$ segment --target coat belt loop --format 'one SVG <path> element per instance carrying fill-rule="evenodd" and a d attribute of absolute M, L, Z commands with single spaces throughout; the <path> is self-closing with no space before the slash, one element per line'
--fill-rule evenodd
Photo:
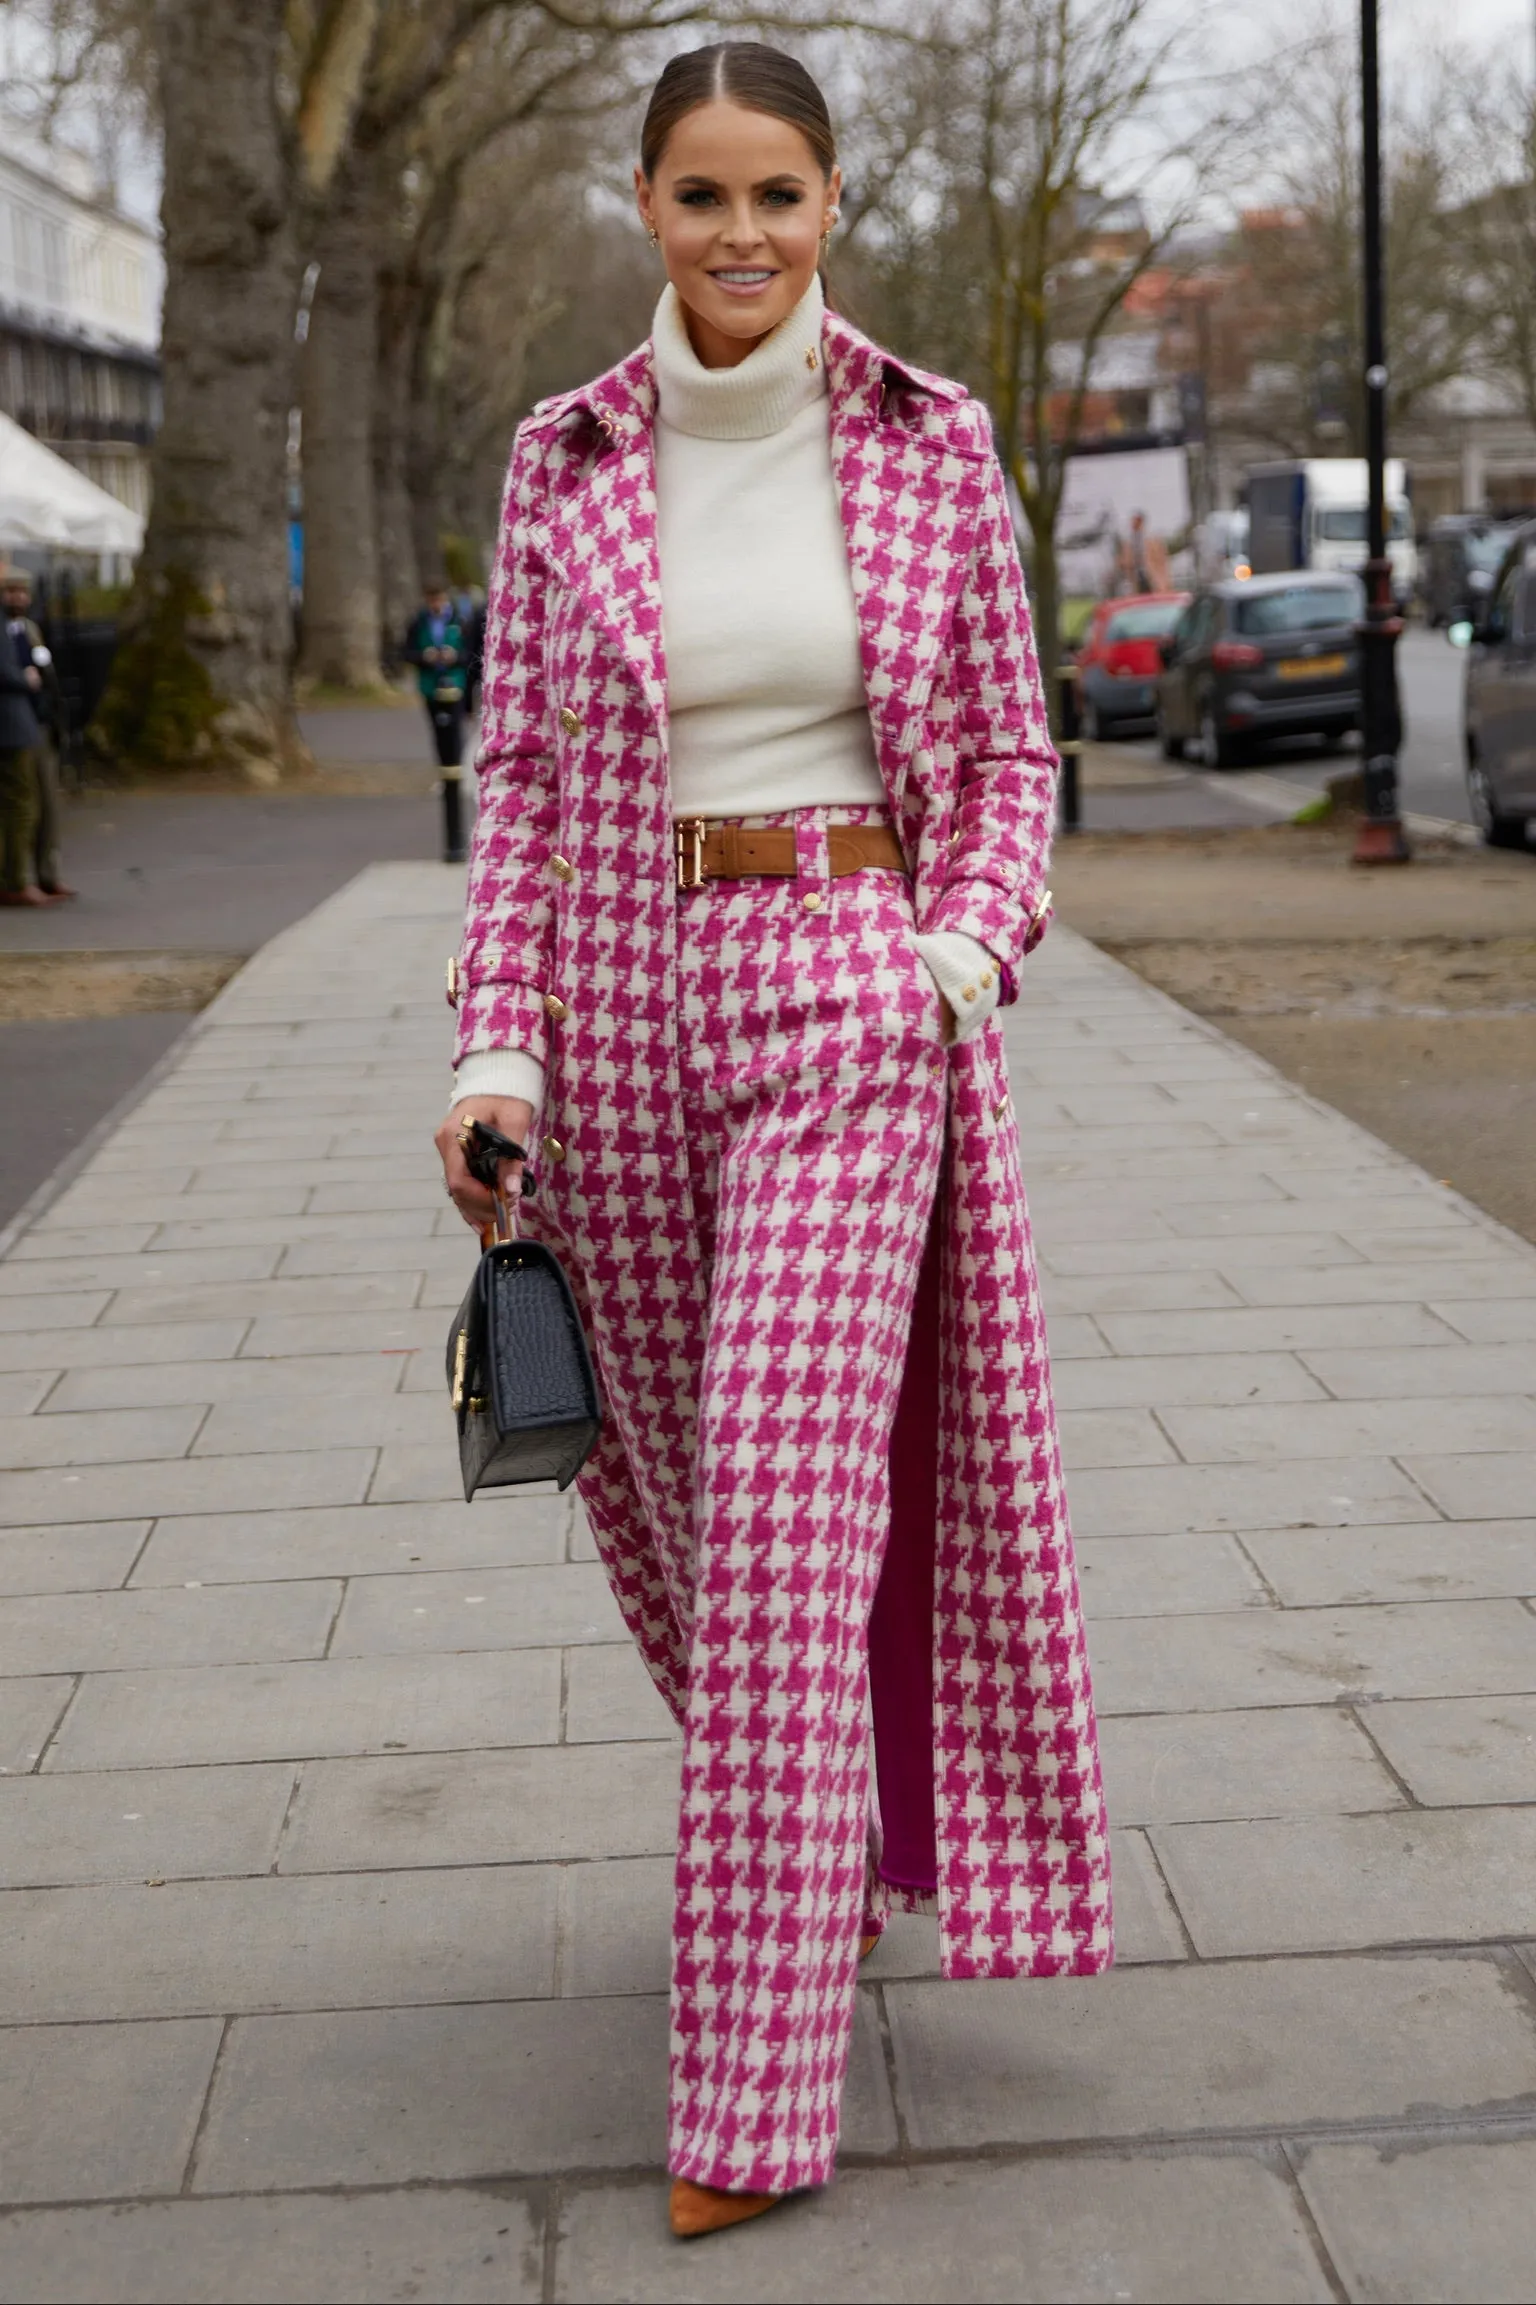
<path fill-rule="evenodd" d="M 798 874 L 797 884 L 801 892 L 824 890 L 830 879 L 830 865 L 828 845 L 828 817 L 825 808 L 807 807 L 797 811 L 794 820 Z"/>

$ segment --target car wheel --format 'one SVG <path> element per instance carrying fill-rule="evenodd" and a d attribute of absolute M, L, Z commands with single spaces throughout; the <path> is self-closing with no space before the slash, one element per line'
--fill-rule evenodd
<path fill-rule="evenodd" d="M 1155 723 L 1157 740 L 1162 758 L 1171 761 L 1183 760 L 1185 749 L 1185 739 L 1172 734 L 1168 729 L 1160 700 L 1155 711 Z"/>
<path fill-rule="evenodd" d="M 1201 744 L 1206 768 L 1224 771 L 1239 765 L 1242 755 L 1239 741 L 1225 734 L 1218 728 L 1213 712 L 1208 705 L 1201 716 Z"/>
<path fill-rule="evenodd" d="M 1469 757 L 1467 768 L 1467 790 L 1472 821 L 1486 844 L 1501 848 L 1522 849 L 1526 847 L 1526 818 L 1501 814 L 1496 805 L 1496 795 L 1480 760 L 1475 754 Z"/>

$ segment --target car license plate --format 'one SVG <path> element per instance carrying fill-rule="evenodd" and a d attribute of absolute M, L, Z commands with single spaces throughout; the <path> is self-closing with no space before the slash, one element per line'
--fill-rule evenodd
<path fill-rule="evenodd" d="M 1278 677 L 1287 679 L 1333 677 L 1343 673 L 1347 665 L 1347 655 L 1340 653 L 1316 658 L 1280 660 L 1274 668 Z"/>

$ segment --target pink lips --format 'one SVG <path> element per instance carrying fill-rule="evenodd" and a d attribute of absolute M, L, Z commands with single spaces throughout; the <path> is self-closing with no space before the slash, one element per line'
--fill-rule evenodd
<path fill-rule="evenodd" d="M 749 281 L 733 280 L 723 276 L 720 272 L 711 272 L 710 277 L 721 290 L 729 295 L 740 298 L 746 298 L 759 295 L 772 285 L 778 275 L 776 271 L 767 271 Z"/>

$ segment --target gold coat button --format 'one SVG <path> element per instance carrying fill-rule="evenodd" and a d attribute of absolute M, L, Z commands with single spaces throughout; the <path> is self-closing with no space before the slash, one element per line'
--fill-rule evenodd
<path fill-rule="evenodd" d="M 568 1005 L 554 992 L 545 995 L 543 1005 L 548 1016 L 556 1023 L 564 1022 L 569 1013 Z"/>
<path fill-rule="evenodd" d="M 817 891 L 813 890 L 806 893 L 801 900 L 804 908 L 809 911 L 814 911 L 821 908 L 823 901 L 823 896 Z"/>
<path fill-rule="evenodd" d="M 460 994 L 460 965 L 457 955 L 449 957 L 446 965 L 445 978 L 446 997 L 449 1005 L 456 1009 L 459 1004 Z"/>
<path fill-rule="evenodd" d="M 566 1157 L 566 1148 L 553 1134 L 546 1134 L 542 1141 L 542 1149 L 546 1158 L 555 1163 L 564 1161 Z"/>
<path fill-rule="evenodd" d="M 555 854 L 549 859 L 549 868 L 555 878 L 563 883 L 568 883 L 575 878 L 575 868 L 563 855 Z"/>
<path fill-rule="evenodd" d="M 569 737 L 582 733 L 583 724 L 579 715 L 568 706 L 561 709 L 558 717 L 561 728 Z"/>
<path fill-rule="evenodd" d="M 963 988 L 963 998 L 968 1002 L 974 1002 L 977 996 L 976 990 L 975 986 L 969 985 Z"/>

